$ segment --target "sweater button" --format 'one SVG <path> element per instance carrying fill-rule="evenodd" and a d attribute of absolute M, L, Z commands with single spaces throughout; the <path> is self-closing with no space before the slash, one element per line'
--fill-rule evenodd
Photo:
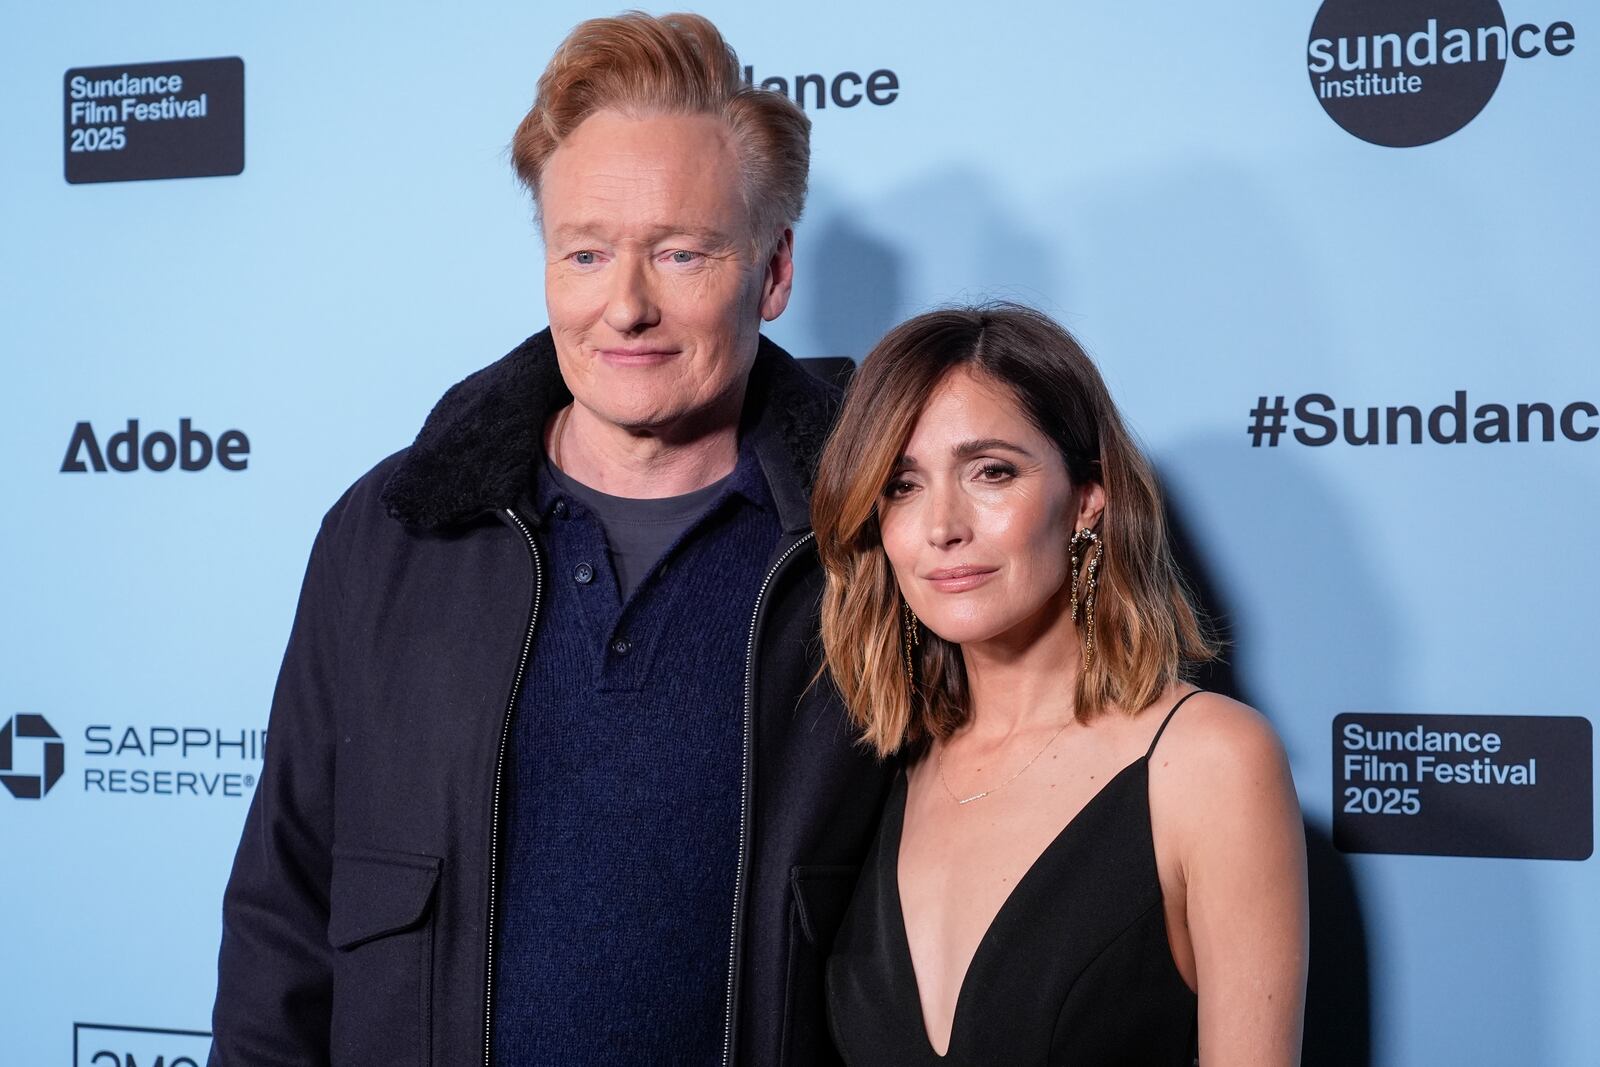
<path fill-rule="evenodd" d="M 557 518 L 566 518 L 568 510 L 565 500 L 557 500 L 552 507 L 552 514 Z"/>
<path fill-rule="evenodd" d="M 631 649 L 631 643 L 626 637 L 619 637 L 611 643 L 611 649 L 617 656 L 625 656 Z"/>
<path fill-rule="evenodd" d="M 574 580 L 580 584 L 587 584 L 591 582 L 594 576 L 594 570 L 590 563 L 584 562 L 577 565 L 574 570 L 573 574 Z"/>

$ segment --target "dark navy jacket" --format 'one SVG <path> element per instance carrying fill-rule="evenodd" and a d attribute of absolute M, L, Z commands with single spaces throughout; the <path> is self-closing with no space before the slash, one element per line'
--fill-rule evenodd
<path fill-rule="evenodd" d="M 224 899 L 213 1065 L 400 1064 L 468 1065 L 489 1062 L 498 839 L 508 711 L 516 705 L 534 626 L 564 625 L 539 613 L 545 575 L 530 495 L 545 417 L 568 400 L 547 330 L 447 392 L 412 445 L 359 480 L 327 513 L 315 542 L 272 707 L 265 763 Z M 732 972 L 726 1015 L 727 1063 L 780 1067 L 834 1062 L 821 996 L 822 967 L 888 790 L 888 772 L 855 743 L 833 688 L 812 681 L 818 669 L 817 610 L 822 578 L 809 528 L 809 480 L 835 410 L 837 394 L 763 338 L 747 394 L 744 433 L 754 443 L 785 532 L 751 612 L 747 666 L 740 883 L 728 933 Z"/>

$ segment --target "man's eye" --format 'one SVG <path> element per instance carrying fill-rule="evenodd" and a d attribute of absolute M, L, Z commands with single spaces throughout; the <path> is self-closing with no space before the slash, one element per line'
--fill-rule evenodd
<path fill-rule="evenodd" d="M 677 265 L 689 265 L 697 262 L 700 257 L 699 254 L 688 250 L 672 250 L 668 255 L 669 261 Z"/>
<path fill-rule="evenodd" d="M 573 253 L 570 258 L 576 265 L 583 266 L 590 266 L 595 265 L 598 261 L 598 253 L 592 251 L 586 250 Z"/>

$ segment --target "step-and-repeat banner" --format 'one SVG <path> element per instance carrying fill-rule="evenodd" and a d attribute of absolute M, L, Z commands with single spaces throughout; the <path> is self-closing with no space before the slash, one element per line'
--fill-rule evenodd
<path fill-rule="evenodd" d="M 1596 212 L 1600 15 L 1578 0 L 1256 0 L 1239 6 L 993 2 L 748 4 L 702 6 L 738 48 L 750 80 L 796 98 L 814 120 L 814 165 L 793 303 L 770 334 L 800 356 L 861 356 L 893 322 L 945 301 L 1000 297 L 1033 303 L 1070 325 L 1092 351 L 1163 475 L 1186 566 L 1233 643 L 1228 664 L 1210 679 L 1265 711 L 1286 740 L 1306 817 L 1313 883 L 1313 951 L 1306 1058 L 1309 1063 L 1580 1065 L 1600 1056 L 1600 874 L 1592 858 L 1595 610 L 1600 580 L 1600 218 Z M 0 371 L 4 619 L 0 655 L 0 1063 L 192 1067 L 205 1061 L 223 885 L 262 760 L 268 702 L 307 551 L 322 512 L 354 477 L 412 437 L 441 391 L 544 325 L 541 247 L 505 150 L 551 50 L 592 4 L 227 4 L 13 4 L 0 19 Z"/>

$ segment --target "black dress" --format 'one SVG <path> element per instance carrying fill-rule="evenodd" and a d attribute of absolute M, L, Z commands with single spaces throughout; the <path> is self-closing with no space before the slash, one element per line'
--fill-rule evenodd
<path fill-rule="evenodd" d="M 1146 755 L 1116 774 L 1057 836 L 1014 887 L 975 951 L 957 998 L 947 1055 L 938 1057 L 927 1038 L 901 909 L 897 870 L 906 799 L 905 774 L 895 784 L 828 964 L 827 987 L 835 1043 L 850 1067 L 963 1067 L 1071 1065 L 1191 1065 L 1196 1062 L 1197 1001 L 1172 962 L 1150 824 L 1147 764 L 1168 722 L 1190 693 L 1169 710 Z"/>

